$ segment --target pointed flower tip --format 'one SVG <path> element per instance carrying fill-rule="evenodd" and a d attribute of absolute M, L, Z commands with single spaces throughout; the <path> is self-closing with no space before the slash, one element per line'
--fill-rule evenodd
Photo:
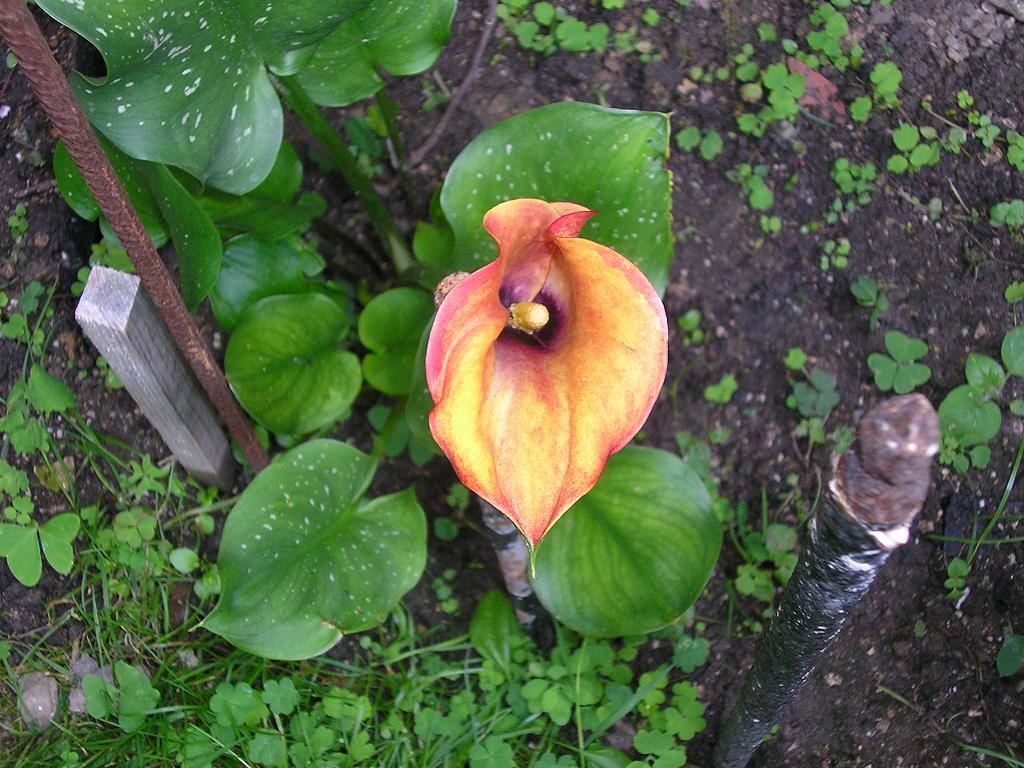
<path fill-rule="evenodd" d="M 577 204 L 524 199 L 499 204 L 485 215 L 484 225 L 498 243 L 498 259 L 455 285 L 440 307 L 427 346 L 427 382 L 436 406 L 429 417 L 432 432 L 464 483 L 511 518 L 534 549 L 557 519 L 596 483 L 609 456 L 624 446 L 642 426 L 659 394 L 667 364 L 667 320 L 658 294 L 634 264 L 611 249 L 578 236 L 593 212 Z"/>

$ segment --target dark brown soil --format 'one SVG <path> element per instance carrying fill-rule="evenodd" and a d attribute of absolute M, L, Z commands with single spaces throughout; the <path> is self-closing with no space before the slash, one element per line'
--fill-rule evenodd
<path fill-rule="evenodd" d="M 1004 161 L 944 154 L 939 167 L 890 179 L 869 204 L 808 235 L 799 226 L 822 219 L 836 192 L 828 171 L 838 156 L 883 167 L 891 149 L 889 131 L 902 120 L 931 125 L 918 103 L 927 96 L 941 115 L 963 87 L 999 125 L 1023 127 L 1024 36 L 1020 24 L 983 3 L 966 0 L 924 0 L 850 10 L 851 33 L 864 44 L 866 67 L 859 73 L 829 74 L 845 101 L 868 90 L 862 75 L 887 51 L 904 72 L 901 110 L 875 113 L 865 127 L 800 118 L 792 131 L 769 130 L 760 141 L 736 135 L 734 116 L 742 107 L 734 85 L 725 82 L 684 93 L 679 87 L 690 66 L 718 67 L 767 20 L 785 37 L 802 40 L 810 7 L 797 0 L 697 1 L 683 10 L 672 0 L 651 0 L 663 19 L 655 29 L 639 24 L 640 4 L 611 14 L 613 29 L 637 25 L 660 59 L 645 64 L 634 54 L 529 56 L 498 26 L 478 78 L 435 152 L 413 174 L 424 193 L 437 187 L 449 162 L 480 130 L 513 113 L 558 100 L 601 101 L 611 106 L 672 112 L 674 129 L 689 125 L 715 129 L 727 139 L 724 152 L 711 162 L 672 150 L 675 226 L 679 240 L 665 303 L 672 319 L 696 307 L 711 338 L 705 346 L 685 348 L 678 336 L 671 337 L 669 382 L 680 380 L 674 397 L 665 392 L 645 429 L 647 443 L 674 451 L 677 431 L 706 435 L 718 425 L 733 431 L 713 452 L 724 496 L 756 505 L 788 490 L 786 476 L 797 473 L 805 499 L 813 500 L 829 467 L 823 448 L 804 466 L 805 443 L 791 436 L 798 417 L 784 405 L 789 389 L 783 358 L 790 347 L 805 348 L 813 364 L 838 375 L 841 401 L 828 426 L 847 424 L 880 398 L 866 363 L 868 353 L 882 349 L 884 331 L 897 329 L 928 341 L 932 379 L 919 389 L 937 404 L 962 378 L 969 350 L 998 358 L 1000 341 L 1017 320 L 1001 294 L 1009 282 L 1024 278 L 1020 245 L 986 223 L 994 203 L 1024 195 L 1024 178 Z M 1020 420 L 1009 417 L 994 444 L 990 468 L 964 478 L 942 470 L 909 545 L 891 557 L 876 585 L 752 765 L 833 768 L 997 765 L 958 743 L 1024 752 L 1024 682 L 996 674 L 995 659 L 1004 630 L 1024 631 L 1024 547 L 1019 543 L 981 548 L 970 578 L 971 592 L 957 609 L 942 587 L 949 550 L 928 535 L 944 533 L 948 501 L 959 491 L 970 515 L 987 516 L 999 500 L 1022 430 Z M 13 251 L 9 230 L 0 227 L 0 289 L 15 296 L 30 279 L 57 285 L 53 370 L 91 366 L 95 353 L 74 329 L 69 285 L 96 234 L 67 211 L 49 180 L 53 137 L 16 69 L 0 75 L 0 104 L 11 105 L 0 144 L 0 219 L 5 220 L 19 201 L 29 207 L 29 233 L 23 248 Z M 696 678 L 709 705 L 709 728 L 689 746 L 691 765 L 709 765 L 714 736 L 749 667 L 757 637 L 727 637 L 725 581 L 734 575 L 739 556 L 727 546 L 698 613 L 709 622 L 712 659 Z M 464 607 L 497 583 L 493 558 L 483 537 L 470 530 L 451 545 L 433 541 L 428 572 L 408 604 L 426 627 L 444 621 L 428 582 L 448 567 L 460 570 L 455 583 Z M 124 392 L 110 392 L 93 376 L 74 382 L 79 406 L 98 430 L 131 439 L 159 456 L 162 450 Z M 49 603 L 70 586 L 50 575 L 34 590 L 23 589 L 0 567 L 0 633 L 19 636 L 50 621 Z M 782 233 L 765 238 L 756 215 L 724 172 L 742 162 L 769 164 Z M 465 74 L 482 25 L 485 2 L 461 2 L 451 43 L 437 64 L 437 73 L 453 90 Z M 446 463 L 437 460 L 421 470 L 401 465 L 380 480 L 381 489 L 403 487 L 412 476 L 428 515 L 447 514 L 443 498 L 452 477 Z M 402 128 L 413 149 L 427 137 L 440 112 L 421 112 L 423 77 L 394 82 L 391 94 L 403 104 Z M 861 273 L 891 286 L 892 307 L 873 332 L 848 287 Z M 824 272 L 817 266 L 823 241 L 844 236 L 852 243 L 849 269 Z M 335 185 L 311 170 L 309 184 L 328 196 L 332 221 L 344 223 L 354 210 Z M 731 372 L 740 384 L 732 404 L 721 408 L 704 401 L 703 389 Z M 0 339 L 0 382 L 4 394 L 22 365 L 23 350 Z M 46 22 L 62 64 L 71 67 L 76 47 L 69 34 Z M 597 17 L 595 5 L 577 0 L 561 4 L 581 18 Z M 418 212 L 405 210 L 397 183 L 385 189 L 410 226 Z M 930 221 L 925 208 L 932 197 L 941 200 L 944 214 Z M 1000 536 L 1021 535 L 1014 522 L 996 531 Z M 309 144 L 293 125 L 289 134 L 307 151 Z"/>

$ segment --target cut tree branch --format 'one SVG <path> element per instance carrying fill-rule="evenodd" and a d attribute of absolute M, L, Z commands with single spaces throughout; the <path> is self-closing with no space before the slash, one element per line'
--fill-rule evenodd
<path fill-rule="evenodd" d="M 743 768 L 812 672 L 817 659 L 828 649 L 856 604 L 862 599 L 891 552 L 908 541 L 910 525 L 925 501 L 930 483 L 930 470 L 939 442 L 938 418 L 930 403 L 922 395 L 914 394 L 886 400 L 866 414 L 858 429 L 858 443 L 837 460 L 824 505 L 811 523 L 803 553 L 760 644 L 739 700 L 721 733 L 714 752 L 714 768 Z"/>

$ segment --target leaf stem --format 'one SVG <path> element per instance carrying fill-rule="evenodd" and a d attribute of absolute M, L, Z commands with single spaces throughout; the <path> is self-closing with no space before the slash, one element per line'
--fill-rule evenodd
<path fill-rule="evenodd" d="M 362 204 L 385 248 L 397 272 L 401 274 L 413 266 L 413 260 L 408 246 L 398 230 L 384 202 L 365 174 L 359 167 L 354 156 L 321 111 L 294 76 L 275 77 L 275 83 L 286 102 L 329 157 L 333 165 Z"/>
<path fill-rule="evenodd" d="M 398 127 L 395 117 L 395 102 L 391 101 L 382 87 L 375 95 L 376 102 L 390 142 L 392 153 L 392 160 L 398 174 L 405 197 L 411 213 L 418 215 L 420 211 L 419 199 L 410 172 L 407 152 L 401 132 Z"/>
<path fill-rule="evenodd" d="M 967 559 L 968 566 L 972 563 L 979 549 L 986 541 L 995 527 L 1001 519 L 1014 486 L 1024 455 L 1024 437 L 1018 445 L 1013 465 L 1002 496 L 995 512 L 978 538 L 972 542 Z"/>
<path fill-rule="evenodd" d="M 393 404 L 383 427 L 375 437 L 371 457 L 375 465 L 379 462 L 384 455 L 395 429 L 403 417 L 408 399 L 407 397 L 401 397 Z"/>

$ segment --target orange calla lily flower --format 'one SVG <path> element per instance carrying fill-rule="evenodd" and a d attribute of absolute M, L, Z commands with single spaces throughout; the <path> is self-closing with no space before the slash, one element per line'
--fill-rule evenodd
<path fill-rule="evenodd" d="M 506 514 L 517 526 L 533 549 L 565 510 L 595 485 L 608 459 L 634 436 L 650 413 L 664 379 L 667 362 L 667 323 L 660 297 L 641 271 L 616 251 L 577 236 L 593 212 L 575 204 L 519 199 L 500 204 L 487 212 L 482 223 L 498 244 L 499 258 L 457 283 L 442 302 L 431 330 L 426 357 L 427 383 L 435 405 L 430 415 L 431 431 L 465 485 Z"/>

